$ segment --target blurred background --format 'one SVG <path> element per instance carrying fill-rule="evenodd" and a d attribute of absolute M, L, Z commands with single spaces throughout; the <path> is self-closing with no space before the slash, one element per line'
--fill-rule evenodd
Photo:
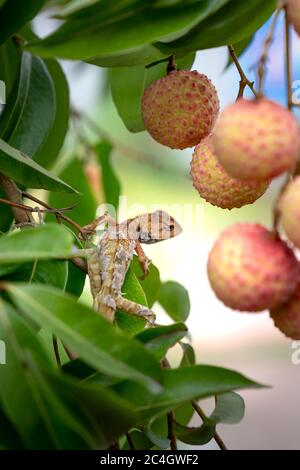
<path fill-rule="evenodd" d="M 256 203 L 238 210 L 224 211 L 205 203 L 193 188 L 189 174 L 192 151 L 172 151 L 155 143 L 147 133 L 131 134 L 127 131 L 116 111 L 108 89 L 106 70 L 91 65 L 68 62 L 62 62 L 71 88 L 71 98 L 73 106 L 91 116 L 114 144 L 113 164 L 122 186 L 123 199 L 120 209 L 120 220 L 145 210 L 150 211 L 157 208 L 165 208 L 182 224 L 184 231 L 180 237 L 164 243 L 146 247 L 146 253 L 160 269 L 162 280 L 177 280 L 187 288 L 190 294 L 192 308 L 188 323 L 198 362 L 227 367 L 237 370 L 258 381 L 271 387 L 260 391 L 241 392 L 246 402 L 246 416 L 240 424 L 232 426 L 219 426 L 220 433 L 229 449 L 299 449 L 300 421 L 299 393 L 300 381 L 300 367 L 292 363 L 292 342 L 277 331 L 267 313 L 257 314 L 243 314 L 229 310 L 218 301 L 211 290 L 206 275 L 206 263 L 209 250 L 222 230 L 238 221 L 254 221 L 270 226 L 272 217 L 272 205 L 282 179 L 274 181 L 267 193 Z M 226 47 L 198 53 L 193 68 L 205 74 L 212 80 L 218 91 L 222 108 L 236 99 L 239 77 L 233 65 L 227 69 L 228 56 Z M 271 98 L 284 104 L 286 100 L 286 89 L 284 73 L 284 36 L 282 18 L 276 30 L 275 40 L 272 46 L 265 92 Z M 255 79 L 255 69 L 269 24 L 266 24 L 256 35 L 254 41 L 241 58 L 242 65 L 249 77 Z M 42 15 L 35 23 L 35 31 L 44 38 L 57 26 L 55 20 L 50 20 Z M 300 41 L 293 34 L 294 80 L 300 79 Z M 155 306 L 160 324 L 170 320 Z M 179 350 L 173 349 L 171 359 L 175 365 L 179 357 Z M 86 288 L 82 300 L 90 303 L 89 292 Z M 203 407 L 208 411 L 212 404 L 207 400 Z M 70 139 L 66 142 L 65 151 L 67 156 L 70 145 Z M 215 448 L 213 441 L 205 448 Z"/>

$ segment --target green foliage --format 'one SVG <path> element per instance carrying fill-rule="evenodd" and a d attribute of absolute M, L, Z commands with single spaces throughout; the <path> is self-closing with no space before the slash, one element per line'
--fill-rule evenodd
<path fill-rule="evenodd" d="M 122 296 L 154 310 L 158 303 L 175 323 L 149 326 L 145 320 L 117 311 L 114 325 L 84 304 L 81 298 L 87 274 L 72 263 L 73 247 L 81 244 L 67 227 L 56 224 L 53 213 L 46 216 L 46 224 L 14 230 L 12 208 L 0 205 L 0 339 L 5 341 L 7 365 L 0 367 L 0 449 L 106 449 L 118 442 L 122 449 L 131 448 L 124 435 L 129 435 L 135 449 L 169 448 L 167 413 L 173 412 L 175 437 L 188 445 L 201 445 L 214 438 L 218 423 L 237 424 L 244 416 L 244 402 L 235 390 L 262 386 L 234 371 L 223 368 L 196 364 L 195 350 L 188 342 L 188 330 L 185 323 L 191 310 L 188 291 L 176 281 L 161 282 L 158 266 L 150 265 L 148 277 L 144 278 L 137 256 L 133 258 L 122 288 Z M 61 151 L 69 128 L 70 107 L 68 82 L 57 58 L 80 60 L 110 69 L 109 78 L 114 103 L 126 127 L 133 133 L 144 130 L 140 109 L 142 95 L 149 84 L 165 75 L 169 56 L 174 55 L 179 69 L 191 69 L 196 51 L 213 47 L 234 44 L 238 56 L 244 51 L 256 31 L 276 8 L 276 0 L 238 2 L 234 0 L 154 0 L 148 3 L 137 0 L 71 0 L 34 1 L 0 0 L 0 79 L 6 83 L 7 102 L 0 115 L 0 173 L 14 181 L 20 190 L 25 188 L 52 191 L 46 201 L 57 209 L 77 204 L 67 215 L 81 227 L 95 218 L 101 188 L 103 201 L 117 209 L 121 188 L 112 160 L 113 144 L 105 140 L 90 143 L 88 132 L 79 132 L 81 146 L 66 157 Z M 40 39 L 31 31 L 31 21 L 40 11 L 56 5 L 62 24 L 48 38 Z M 189 426 L 196 400 L 214 396 L 216 400 L 215 410 L 197 427 Z M 179 344 L 182 349 L 178 367 L 171 369 L 165 360 L 172 348 Z M 86 166 L 95 164 L 95 173 L 99 181 L 92 180 Z M 53 348 L 53 336 L 57 337 L 61 366 Z M 8 197 L 0 187 L 0 198 Z M 81 144 L 90 153 L 82 154 Z M 49 172 L 54 167 L 60 174 Z"/>

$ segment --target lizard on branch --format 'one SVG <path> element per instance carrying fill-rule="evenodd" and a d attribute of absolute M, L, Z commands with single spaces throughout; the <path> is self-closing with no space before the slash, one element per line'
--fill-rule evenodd
<path fill-rule="evenodd" d="M 167 213 L 163 211 L 157 211 L 152 213 L 140 215 L 118 224 L 107 212 L 90 224 L 82 228 L 81 237 L 87 239 L 92 235 L 101 224 L 107 224 L 107 228 L 100 236 L 96 246 L 87 250 L 87 266 L 93 300 L 93 308 L 113 323 L 116 309 L 120 309 L 125 312 L 145 319 L 153 324 L 155 320 L 155 314 L 148 308 L 124 298 L 121 291 L 125 277 L 135 252 L 138 257 L 139 262 L 145 276 L 147 276 L 150 262 L 143 250 L 141 243 L 150 244 L 169 239 L 179 235 L 182 231 L 180 225 Z"/>

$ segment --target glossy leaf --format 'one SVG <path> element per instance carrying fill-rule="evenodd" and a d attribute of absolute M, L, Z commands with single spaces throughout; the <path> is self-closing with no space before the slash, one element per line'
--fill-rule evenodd
<path fill-rule="evenodd" d="M 50 131 L 48 134 L 46 139 L 38 151 L 34 156 L 34 160 L 44 167 L 47 168 L 53 165 L 62 147 L 68 130 L 70 109 L 69 94 L 69 89 L 67 80 L 63 70 L 59 63 L 55 60 L 46 60 L 45 64 L 52 79 L 54 85 L 56 100 L 56 110 L 54 122 Z"/>
<path fill-rule="evenodd" d="M 122 287 L 122 295 L 126 298 L 134 302 L 147 307 L 147 300 L 144 292 L 138 280 L 133 271 L 130 268 L 126 274 L 124 283 Z M 146 324 L 146 320 L 139 318 L 121 311 L 117 310 L 116 315 L 116 322 L 119 328 L 131 335 L 135 335 L 144 329 Z"/>
<path fill-rule="evenodd" d="M 153 353 L 158 360 L 162 360 L 165 356 L 168 350 L 172 347 L 185 336 L 187 332 L 187 327 L 183 324 L 179 323 L 175 324 L 166 326 L 160 326 L 146 329 L 137 335 L 136 338 L 140 341 L 145 344 L 146 348 Z"/>
<path fill-rule="evenodd" d="M 17 32 L 28 22 L 34 17 L 43 6 L 46 2 L 46 0 L 30 0 L 30 2 L 15 0 L 6 0 L 6 2 L 1 6 L 0 11 L 0 44 L 2 44 L 12 35 Z"/>
<path fill-rule="evenodd" d="M 121 186 L 118 178 L 112 165 L 111 158 L 112 147 L 110 143 L 103 141 L 96 145 L 94 148 L 95 151 L 102 169 L 102 184 L 105 200 L 106 203 L 113 206 L 117 210 L 119 203 L 119 199 L 121 192 Z"/>
<path fill-rule="evenodd" d="M 1 139 L 0 140 L 0 171 L 7 176 L 13 179 L 13 180 L 30 188 L 46 189 L 47 190 L 62 192 L 76 193 L 76 191 L 57 177 L 49 172 L 18 150 L 12 147 Z"/>
<path fill-rule="evenodd" d="M 48 329 L 63 340 L 68 346 L 73 351 L 90 365 L 98 370 L 114 377 L 132 378 L 146 385 L 152 390 L 159 390 L 160 386 L 156 381 L 160 376 L 160 367 L 151 354 L 146 351 L 137 341 L 129 339 L 118 331 L 101 316 L 80 303 L 76 302 L 75 298 L 56 289 L 41 285 L 32 285 L 21 284 L 17 285 L 7 284 L 6 288 L 11 298 L 26 315 L 40 326 Z"/>
<path fill-rule="evenodd" d="M 166 75 L 167 62 L 164 62 L 148 68 L 141 66 L 126 68 L 128 67 L 112 68 L 110 72 L 110 82 L 113 100 L 120 116 L 128 130 L 132 132 L 139 132 L 145 129 L 141 113 L 141 100 L 145 90 L 150 84 Z M 196 54 L 192 53 L 176 61 L 179 69 L 190 69 L 194 62 Z"/>
<path fill-rule="evenodd" d="M 61 260 L 45 260 L 43 261 L 37 261 L 33 263 L 27 263 L 24 265 L 17 264 L 11 267 L 14 267 L 13 271 L 4 277 L 4 280 L 11 282 L 21 281 L 22 282 L 33 282 L 47 284 L 58 288 L 65 289 L 68 273 L 68 262 Z M 0 278 L 2 273 L 0 269 Z"/>
<path fill-rule="evenodd" d="M 9 39 L 0 48 L 0 79 L 5 83 L 6 89 L 6 102 L 9 102 L 12 91 L 14 88 L 19 74 L 20 60 L 20 56 L 14 43 L 13 40 Z"/>
<path fill-rule="evenodd" d="M 185 321 L 188 317 L 190 310 L 190 303 L 188 291 L 180 284 L 173 281 L 169 281 L 162 284 L 159 293 L 158 301 L 168 314 L 174 321 Z"/>
<path fill-rule="evenodd" d="M 195 365 L 196 361 L 195 354 L 195 352 L 193 348 L 190 344 L 186 343 L 180 342 L 180 346 L 181 346 L 183 351 L 183 355 L 181 360 L 180 367 Z"/>
<path fill-rule="evenodd" d="M 126 381 L 117 384 L 111 387 L 124 398 L 135 404 L 143 419 L 147 419 L 164 414 L 187 402 L 227 392 L 238 389 L 249 388 L 261 388 L 261 385 L 232 370 L 211 366 L 199 365 L 175 369 L 164 369 L 162 372 L 162 385 L 164 389 L 160 394 L 154 396 L 143 387 L 135 383 Z"/>
<path fill-rule="evenodd" d="M 71 18 L 50 36 L 41 41 L 32 42 L 27 48 L 34 53 L 47 57 L 58 57 L 79 60 L 95 59 L 111 57 L 116 54 L 133 52 L 144 46 L 160 39 L 170 40 L 176 37 L 181 37 L 202 20 L 225 4 L 229 0 L 205 0 L 200 3 L 180 4 L 171 9 L 165 8 L 155 8 L 145 3 L 139 3 L 137 7 L 131 8 L 128 14 L 124 17 L 112 14 L 110 21 L 96 14 L 78 18 Z"/>
<path fill-rule="evenodd" d="M 230 0 L 217 12 L 202 21 L 185 36 L 170 42 L 162 42 L 154 44 L 158 47 L 165 53 L 182 54 L 197 50 L 201 50 L 239 42 L 246 38 L 260 28 L 267 19 L 269 18 L 276 8 L 277 0 L 264 0 L 264 3 L 259 0 L 248 0 L 245 2 Z"/>
<path fill-rule="evenodd" d="M 49 200 L 52 207 L 67 207 L 75 204 L 75 207 L 68 214 L 72 220 L 83 226 L 95 219 L 96 215 L 97 204 L 93 194 L 84 170 L 84 162 L 79 159 L 75 156 L 60 175 L 61 179 L 78 191 L 78 194 L 74 195 L 69 194 L 51 193 Z M 47 220 L 53 220 L 53 215 L 48 215 Z"/>
<path fill-rule="evenodd" d="M 158 268 L 152 263 L 150 264 L 149 269 L 149 274 L 145 277 L 139 264 L 137 256 L 134 257 L 131 264 L 131 268 L 136 276 L 146 296 L 148 306 L 151 308 L 157 299 L 159 291 L 161 285 L 160 274 Z"/>
<path fill-rule="evenodd" d="M 36 228 L 32 228 L 22 231 L 17 231 L 8 235 L 4 236 L 0 239 L 0 264 L 5 265 L 13 263 L 20 263 L 38 259 L 42 259 L 61 258 L 66 257 L 71 254 L 72 242 L 72 235 L 62 227 L 55 224 L 47 224 Z"/>
<path fill-rule="evenodd" d="M 86 277 L 86 273 L 82 271 L 77 267 L 70 261 L 68 263 L 68 274 L 67 281 L 65 289 L 68 293 L 72 294 L 76 297 L 79 298 L 81 295 L 83 291 L 85 283 Z"/>
<path fill-rule="evenodd" d="M 6 106 L 0 120 L 0 137 L 12 146 L 31 157 L 34 155 L 43 143 L 53 124 L 56 110 L 56 102 L 54 84 L 45 64 L 40 58 L 33 56 L 25 51 L 22 56 L 18 86 Z"/>

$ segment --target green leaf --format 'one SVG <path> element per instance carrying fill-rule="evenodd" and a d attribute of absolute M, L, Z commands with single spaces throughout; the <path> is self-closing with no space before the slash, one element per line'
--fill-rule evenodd
<path fill-rule="evenodd" d="M 146 348 L 153 353 L 158 360 L 162 360 L 165 356 L 168 350 L 172 347 L 186 335 L 187 331 L 187 327 L 183 323 L 178 323 L 172 325 L 149 328 L 143 331 L 136 336 L 138 340 L 145 344 Z"/>
<path fill-rule="evenodd" d="M 102 168 L 102 182 L 105 199 L 105 203 L 112 205 L 115 210 L 118 208 L 121 191 L 121 186 L 118 177 L 117 177 L 111 162 L 111 155 L 112 147 L 110 143 L 103 141 L 96 145 L 94 149 Z"/>
<path fill-rule="evenodd" d="M 161 285 L 160 274 L 158 268 L 152 263 L 150 264 L 149 269 L 149 274 L 145 278 L 138 261 L 138 257 L 134 256 L 131 264 L 131 268 L 134 273 L 138 279 L 141 286 L 146 296 L 148 306 L 151 308 L 157 299 L 159 291 Z"/>
<path fill-rule="evenodd" d="M 149 440 L 143 432 L 136 429 L 130 431 L 129 434 L 135 450 L 147 450 L 153 447 L 153 443 Z M 125 440 L 125 442 L 123 446 L 122 445 L 122 450 L 131 450 L 127 440 Z"/>
<path fill-rule="evenodd" d="M 232 370 L 211 366 L 198 365 L 175 369 L 162 369 L 162 381 L 163 391 L 159 394 L 155 396 L 149 392 L 143 387 L 134 382 L 124 381 L 112 386 L 113 389 L 125 399 L 135 404 L 137 410 L 141 415 L 144 420 L 161 415 L 173 410 L 184 403 L 239 389 L 248 388 L 263 388 L 261 385 Z"/>
<path fill-rule="evenodd" d="M 195 354 L 195 352 L 193 348 L 190 344 L 186 343 L 180 342 L 180 346 L 182 347 L 183 353 L 182 359 L 180 365 L 180 367 L 195 365 L 196 361 Z"/>
<path fill-rule="evenodd" d="M 55 88 L 56 102 L 56 112 L 53 125 L 44 143 L 34 156 L 34 160 L 42 166 L 47 168 L 53 164 L 63 145 L 68 129 L 70 108 L 68 83 L 62 68 L 56 60 L 46 60 L 45 64 L 52 79 Z"/>
<path fill-rule="evenodd" d="M 203 20 L 189 32 L 185 36 L 173 41 L 156 43 L 155 45 L 164 53 L 182 54 L 197 50 L 201 50 L 236 43 L 241 41 L 259 29 L 275 10 L 277 4 L 277 0 L 266 0 L 262 3 L 261 0 L 249 0 L 246 2 L 238 2 L 234 0 L 229 0 L 219 11 Z"/>
<path fill-rule="evenodd" d="M 188 317 L 190 310 L 190 303 L 188 291 L 184 287 L 178 283 L 173 281 L 169 281 L 162 284 L 160 290 L 158 300 L 161 305 L 172 319 L 175 321 L 185 321 Z"/>
<path fill-rule="evenodd" d="M 22 56 L 19 81 L 14 94 L 10 99 L 5 108 L 0 120 L 0 137 L 13 147 L 32 157 L 41 146 L 53 124 L 55 115 L 56 107 L 55 91 L 52 79 L 44 63 L 40 58 L 33 56 L 25 51 Z"/>
<path fill-rule="evenodd" d="M 76 204 L 70 213 L 71 219 L 82 226 L 86 225 L 95 219 L 96 214 L 97 204 L 85 173 L 84 168 L 84 162 L 80 160 L 75 156 L 70 162 L 59 176 L 68 184 L 73 187 L 75 187 L 79 194 L 74 195 L 53 193 L 50 194 L 49 202 L 52 207 L 67 207 Z M 46 219 L 47 221 L 54 216 L 48 215 Z"/>
<path fill-rule="evenodd" d="M 209 418 L 205 419 L 203 425 L 197 428 L 195 427 L 189 427 L 183 426 L 178 423 L 175 423 L 174 430 L 177 438 L 183 442 L 190 445 L 204 445 L 212 439 L 216 431 L 216 424 L 221 423 L 234 424 L 239 422 L 243 419 L 245 407 L 243 399 L 237 394 L 233 392 L 230 392 L 217 396 L 217 401 L 215 409 Z"/>
<path fill-rule="evenodd" d="M 35 41 L 27 46 L 28 50 L 45 57 L 58 57 L 79 60 L 110 58 L 120 53 L 126 54 L 134 52 L 155 41 L 163 40 L 170 40 L 182 36 L 202 20 L 225 4 L 229 0 L 206 0 L 199 3 L 180 4 L 170 8 L 156 8 L 152 5 L 144 2 L 139 2 L 135 8 L 130 8 L 126 15 L 114 14 L 113 9 L 111 16 L 106 10 L 106 16 L 101 17 L 101 13 L 92 15 L 89 9 L 89 15 L 73 18 L 69 18 L 61 27 L 48 37 L 41 41 Z"/>
<path fill-rule="evenodd" d="M 11 274 L 4 276 L 4 279 L 10 282 L 16 282 L 16 281 L 41 283 L 53 286 L 63 290 L 65 289 L 68 273 L 68 262 L 61 260 L 45 260 L 43 261 L 37 261 L 33 263 L 28 263 L 24 265 L 14 265 L 10 268 L 14 268 Z M 2 273 L 0 269 L 0 278 Z"/>
<path fill-rule="evenodd" d="M 46 224 L 36 228 L 28 228 L 27 230 L 17 231 L 5 236 L 1 237 L 0 242 L 0 264 L 4 265 L 8 265 L 12 263 L 20 263 L 30 261 L 37 259 L 41 259 L 62 258 L 70 255 L 72 246 L 72 237 L 70 233 L 62 227 L 55 224 Z"/>
<path fill-rule="evenodd" d="M 144 66 L 112 68 L 110 72 L 110 83 L 113 100 L 120 116 L 128 130 L 132 132 L 139 132 L 145 129 L 143 120 L 141 114 L 141 100 L 145 90 L 150 84 L 166 75 L 167 63 L 161 63 L 146 69 Z M 191 53 L 185 57 L 178 59 L 177 64 L 180 69 L 191 69 L 195 59 L 195 54 Z"/>
<path fill-rule="evenodd" d="M 7 346 L 7 355 L 10 366 L 0 370 L 1 380 L 5 381 L 0 390 L 0 398 L 9 417 L 19 431 L 28 448 L 80 449 L 105 447 L 130 427 L 136 420 L 136 414 L 130 405 L 110 391 L 98 385 L 81 383 L 73 378 L 49 367 L 42 348 L 33 330 L 14 311 L 10 306 L 6 306 L 5 311 L 1 304 L 0 321 L 1 336 L 5 339 Z"/>
<path fill-rule="evenodd" d="M 17 32 L 28 22 L 34 17 L 43 6 L 46 2 L 46 0 L 30 0 L 30 2 L 21 2 L 18 0 L 6 0 L 6 2 L 1 6 L 0 11 L 0 44 L 2 44 L 12 35 Z"/>
<path fill-rule="evenodd" d="M 42 167 L 18 150 L 12 147 L 1 139 L 0 140 L 0 171 L 7 176 L 11 178 L 18 183 L 22 184 L 30 188 L 46 189 L 47 190 L 62 192 L 76 193 L 76 191 L 70 186 Z"/>
<path fill-rule="evenodd" d="M 139 342 L 128 338 L 118 331 L 101 316 L 87 307 L 76 302 L 75 298 L 56 289 L 42 285 L 6 284 L 7 293 L 23 312 L 40 326 L 50 330 L 67 344 L 69 348 L 90 365 L 98 370 L 114 377 L 131 378 L 146 385 L 152 390 L 158 391 L 160 387 L 156 380 L 160 377 L 161 371 L 158 363 L 154 360 L 153 356 L 142 347 Z"/>
<path fill-rule="evenodd" d="M 135 275 L 131 269 L 129 269 L 126 274 L 123 286 L 122 287 L 122 292 L 124 297 L 134 302 L 147 307 L 147 300 L 143 290 L 138 280 Z M 138 333 L 143 330 L 146 324 L 146 320 L 139 318 L 121 311 L 117 309 L 116 314 L 116 322 L 119 328 L 132 336 L 136 335 Z"/>
<path fill-rule="evenodd" d="M 0 450 L 7 449 L 11 450 L 22 449 L 22 444 L 20 438 L 15 429 L 7 418 L 2 409 L 0 407 Z"/>
<path fill-rule="evenodd" d="M 20 61 L 20 57 L 16 47 L 13 41 L 9 39 L 7 42 L 0 47 L 0 79 L 5 83 L 6 89 L 6 102 L 9 102 L 12 91 L 14 89 L 19 73 Z"/>
<path fill-rule="evenodd" d="M 243 398 L 239 394 L 232 392 L 222 394 L 216 396 L 216 405 L 215 409 L 209 418 L 209 422 L 219 423 L 234 424 L 238 423 L 243 419 L 245 411 L 245 406 Z"/>
<path fill-rule="evenodd" d="M 65 289 L 65 291 L 73 295 L 78 298 L 80 297 L 83 291 L 85 283 L 86 277 L 86 273 L 85 273 L 78 268 L 70 261 L 68 263 L 68 274 L 67 283 Z"/>

